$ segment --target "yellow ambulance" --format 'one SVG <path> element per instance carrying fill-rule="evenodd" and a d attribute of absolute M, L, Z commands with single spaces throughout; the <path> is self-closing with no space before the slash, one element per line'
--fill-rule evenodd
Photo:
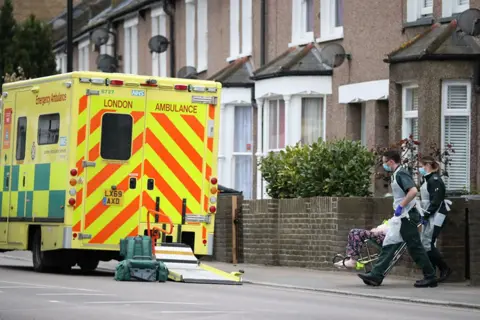
<path fill-rule="evenodd" d="M 147 216 L 153 210 L 169 216 L 166 220 L 151 218 L 152 225 L 164 228 L 168 221 L 173 224 L 173 233 L 163 234 L 159 240 L 165 244 L 183 243 L 188 245 L 195 255 L 212 255 L 218 187 L 216 175 L 221 84 L 213 81 L 139 76 L 116 73 L 75 72 L 58 75 L 4 84 L 2 95 L 0 190 L 0 251 L 29 250 L 33 252 L 33 268 L 38 271 L 69 269 L 76 265 L 87 271 L 96 269 L 100 261 L 119 259 L 119 243 L 124 237 L 147 234 Z"/>

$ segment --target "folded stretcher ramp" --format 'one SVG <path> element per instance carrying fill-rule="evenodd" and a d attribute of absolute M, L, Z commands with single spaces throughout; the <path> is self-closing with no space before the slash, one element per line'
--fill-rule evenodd
<path fill-rule="evenodd" d="M 168 278 L 177 282 L 210 284 L 220 284 L 239 285 L 243 283 L 241 277 L 235 275 L 204 264 L 199 261 L 194 254 L 190 246 L 179 243 L 163 243 L 155 247 L 155 253 L 156 259 L 161 261 L 167 266 L 169 273 Z"/>

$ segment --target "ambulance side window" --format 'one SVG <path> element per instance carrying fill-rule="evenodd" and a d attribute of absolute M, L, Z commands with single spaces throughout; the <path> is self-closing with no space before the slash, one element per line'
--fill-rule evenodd
<path fill-rule="evenodd" d="M 101 141 L 100 155 L 103 159 L 112 160 L 120 160 L 124 161 L 128 160 L 131 156 L 132 139 L 133 119 L 129 114 L 124 114 L 106 113 L 102 116 Z"/>
<path fill-rule="evenodd" d="M 59 139 L 59 135 L 60 117 L 59 113 L 52 114 L 40 115 L 38 125 L 38 145 L 42 145 L 57 144 Z"/>
<path fill-rule="evenodd" d="M 16 161 L 20 161 L 25 159 L 26 141 L 27 119 L 26 117 L 19 117 L 17 121 L 17 127 L 16 148 Z"/>

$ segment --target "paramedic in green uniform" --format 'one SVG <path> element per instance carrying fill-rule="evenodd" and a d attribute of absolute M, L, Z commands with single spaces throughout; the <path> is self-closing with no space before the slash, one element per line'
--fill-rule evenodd
<path fill-rule="evenodd" d="M 415 198 L 418 191 L 412 177 L 408 171 L 400 165 L 401 159 L 400 153 L 396 151 L 387 151 L 383 156 L 383 166 L 386 171 L 392 172 L 391 185 L 393 197 L 393 207 L 395 210 L 394 216 L 401 219 L 400 233 L 401 237 L 406 244 L 408 252 L 417 265 L 422 269 L 425 278 L 417 281 L 414 285 L 416 287 L 436 287 L 437 283 L 435 271 L 422 244 L 417 226 L 420 223 L 421 217 L 415 206 Z M 377 262 L 370 273 L 357 275 L 368 285 L 378 286 L 382 283 L 385 271 L 388 267 L 394 256 L 396 250 L 400 244 L 393 244 L 383 246 Z"/>
<path fill-rule="evenodd" d="M 420 186 L 421 201 L 421 208 L 423 212 L 421 240 L 424 247 L 434 268 L 438 267 L 440 271 L 440 276 L 437 282 L 442 282 L 446 280 L 452 272 L 439 251 L 436 247 L 435 243 L 444 225 L 447 213 L 450 209 L 451 201 L 445 199 L 446 189 L 439 172 L 439 165 L 432 156 L 425 156 L 419 162 L 420 165 L 419 172 L 424 178 L 424 183 Z"/>

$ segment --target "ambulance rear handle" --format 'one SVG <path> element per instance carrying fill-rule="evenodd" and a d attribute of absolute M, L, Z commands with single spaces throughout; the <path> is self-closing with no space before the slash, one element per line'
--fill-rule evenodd
<path fill-rule="evenodd" d="M 150 178 L 147 181 L 147 190 L 153 190 L 154 188 L 154 179 Z"/>
<path fill-rule="evenodd" d="M 26 177 L 24 174 L 23 179 L 23 187 L 25 187 L 26 183 Z"/>
<path fill-rule="evenodd" d="M 135 178 L 130 178 L 129 183 L 129 188 L 132 189 L 136 189 L 137 179 Z"/>

